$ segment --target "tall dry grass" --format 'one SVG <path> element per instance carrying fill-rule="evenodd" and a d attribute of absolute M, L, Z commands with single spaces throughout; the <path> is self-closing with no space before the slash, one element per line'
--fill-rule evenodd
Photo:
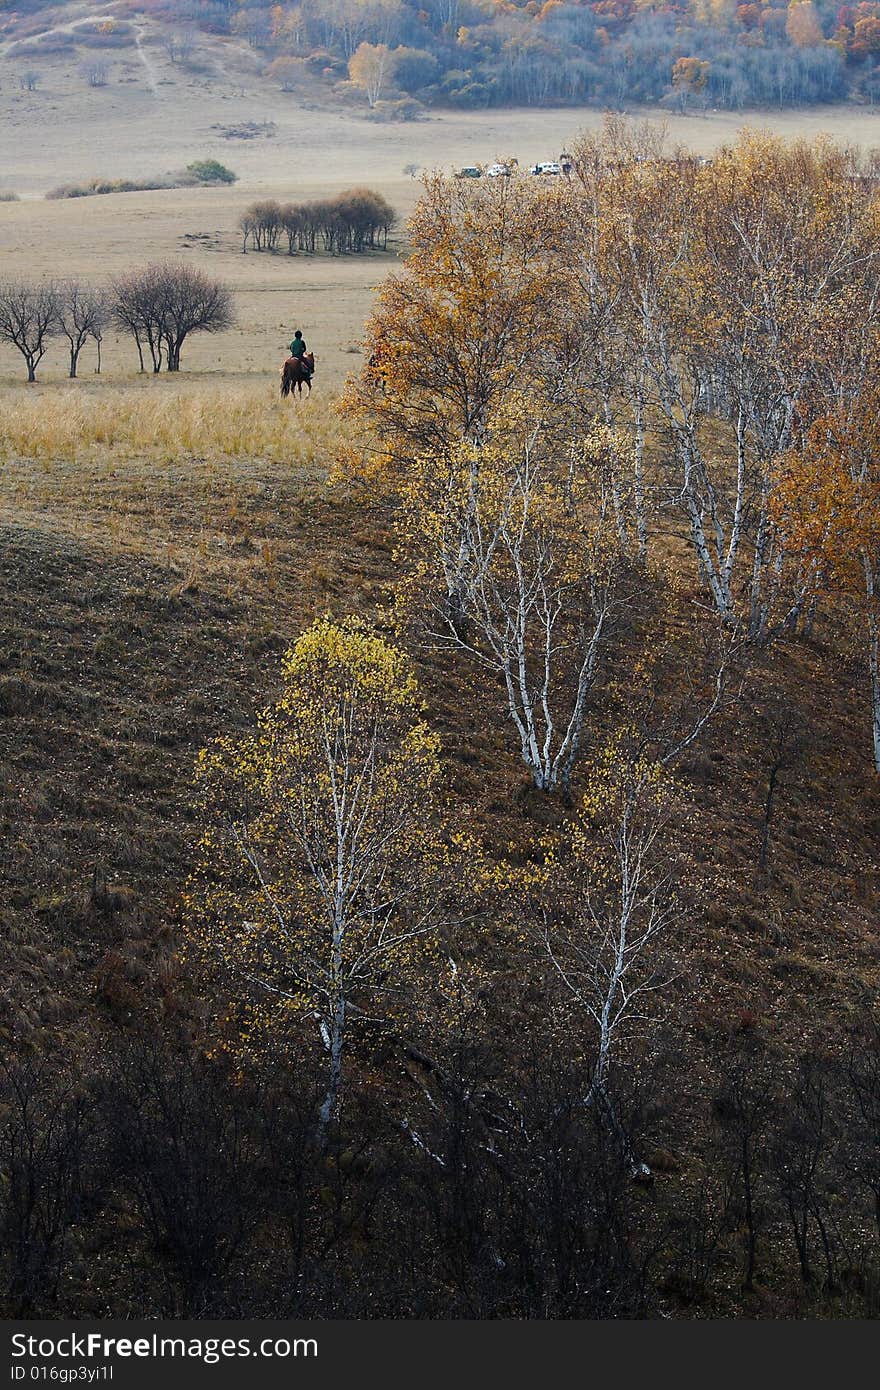
<path fill-rule="evenodd" d="M 164 381 L 153 389 L 99 386 L 82 389 L 61 386 L 39 391 L 12 389 L 0 396 L 0 458 L 79 460 L 109 453 L 117 457 L 154 457 L 165 462 L 187 458 L 259 458 L 306 467 L 327 467 L 345 436 L 345 428 L 325 396 L 281 401 L 275 388 L 267 385 L 227 387 L 217 382 L 167 386 Z"/>

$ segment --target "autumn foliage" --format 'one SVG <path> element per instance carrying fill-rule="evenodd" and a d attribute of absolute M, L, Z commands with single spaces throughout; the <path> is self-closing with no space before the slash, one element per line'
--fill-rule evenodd
<path fill-rule="evenodd" d="M 338 625 L 325 618 L 303 633 L 284 660 L 282 697 L 260 715 L 255 733 L 243 739 L 223 738 L 200 755 L 197 778 L 208 827 L 201 844 L 202 866 L 189 892 L 192 942 L 220 959 L 239 995 L 243 1023 L 239 1045 L 267 1027 L 282 1028 L 284 1016 L 314 1019 L 328 1059 L 326 1091 L 320 1112 L 322 1132 L 337 1114 L 348 1035 L 367 1005 L 389 995 L 400 1010 L 406 978 L 418 970 L 427 943 L 443 921 L 443 879 L 448 857 L 441 840 L 421 833 L 437 802 L 439 741 L 420 716 L 416 682 L 404 654 L 355 621 Z"/>
<path fill-rule="evenodd" d="M 460 449 L 473 449 L 470 475 L 519 477 L 516 448 L 508 450 L 501 418 L 513 396 L 524 399 L 538 438 L 556 439 L 558 480 L 600 423 L 606 431 L 602 514 L 615 533 L 618 556 L 655 564 L 662 550 L 658 516 L 674 517 L 711 610 L 730 639 L 763 644 L 797 628 L 815 608 L 817 571 L 782 521 L 774 499 L 778 461 L 804 449 L 810 428 L 841 400 L 866 393 L 875 379 L 880 312 L 880 227 L 871 162 L 823 138 L 791 143 L 752 131 L 708 161 L 663 149 L 655 131 L 608 118 L 602 131 L 579 142 L 572 180 L 545 190 L 516 177 L 476 188 L 430 178 L 410 228 L 414 251 L 404 270 L 387 282 L 369 329 L 372 362 L 349 390 L 346 408 L 373 433 L 358 468 L 424 499 L 424 527 L 438 535 L 447 558 L 439 568 L 448 580 L 451 555 L 472 562 L 481 548 L 468 531 L 480 517 L 479 484 L 457 501 Z M 573 508 L 558 515 L 549 551 L 560 574 L 577 524 Z M 436 496 L 429 502 L 422 482 L 427 475 Z M 414 546 L 421 567 L 431 548 Z"/>

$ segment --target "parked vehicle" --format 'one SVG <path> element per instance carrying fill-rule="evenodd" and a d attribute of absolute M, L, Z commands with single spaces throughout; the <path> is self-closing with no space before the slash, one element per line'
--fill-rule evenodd
<path fill-rule="evenodd" d="M 539 163 L 531 167 L 530 173 L 534 175 L 561 175 L 562 171 L 561 164 L 557 161 Z"/>
<path fill-rule="evenodd" d="M 455 172 L 454 177 L 458 179 L 467 178 L 481 178 L 483 170 L 476 166 L 464 166 Z"/>
<path fill-rule="evenodd" d="M 486 170 L 486 177 L 510 177 L 512 172 L 511 167 L 503 163 L 497 162 L 489 166 Z"/>

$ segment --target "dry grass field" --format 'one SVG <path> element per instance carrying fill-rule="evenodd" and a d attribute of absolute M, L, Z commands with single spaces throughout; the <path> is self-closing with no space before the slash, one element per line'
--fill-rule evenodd
<path fill-rule="evenodd" d="M 405 218 L 419 190 L 402 166 L 447 167 L 510 152 L 526 163 L 556 152 L 600 113 L 570 110 L 436 115 L 424 122 L 390 127 L 267 89 L 246 49 L 223 52 L 223 66 L 186 77 L 147 36 L 108 88 L 92 92 L 61 63 L 46 62 L 40 89 L 25 93 L 10 79 L 20 61 L 6 55 L 0 97 L 3 136 L 2 186 L 17 189 L 22 201 L 0 204 L 0 256 L 7 275 L 108 278 L 148 260 L 180 257 L 233 283 L 239 320 L 231 332 L 186 343 L 181 377 L 138 375 L 133 344 L 108 334 L 100 378 L 87 347 L 78 382 L 68 383 L 61 344 L 54 344 L 29 388 L 16 353 L 0 349 L 0 520 L 5 538 L 6 657 L 1 697 L 15 735 L 11 795 L 25 822 L 13 861 L 14 900 L 27 937 L 43 941 L 54 910 L 41 905 L 81 894 L 95 863 L 137 885 L 139 921 L 172 915 L 185 855 L 185 820 L 193 752 L 218 728 L 245 720 L 273 683 L 278 652 L 316 612 L 376 606 L 394 577 L 390 513 L 382 504 L 326 490 L 341 425 L 327 406 L 360 357 L 359 341 L 373 292 L 402 252 L 343 258 L 241 254 L 235 223 L 256 196 L 309 199 L 361 182 L 377 186 Z M 754 895 L 748 886 L 761 787 L 754 786 L 754 805 L 730 802 L 740 772 L 710 745 L 694 764 L 704 828 L 711 824 L 719 886 L 716 934 L 697 948 L 729 960 L 705 1006 L 719 1028 L 733 1027 L 740 1008 L 788 1032 L 799 1011 L 776 1014 L 792 967 L 809 977 L 812 1002 L 825 990 L 828 1007 L 853 1007 L 864 968 L 865 907 L 843 905 L 853 882 L 864 881 L 873 823 L 851 821 L 853 802 L 834 749 L 860 740 L 858 653 L 830 633 L 818 646 L 791 649 L 792 693 L 808 689 L 816 671 L 833 684 L 826 747 L 819 738 L 809 782 L 791 789 L 791 869 L 782 842 L 777 886 Z M 496 773 L 486 779 L 473 773 L 471 719 L 462 724 L 447 669 L 438 680 L 424 672 L 462 798 L 479 805 L 489 834 L 516 837 L 528 831 L 534 807 L 516 795 L 521 775 L 508 753 L 499 710 L 475 734 Z M 233 188 L 187 188 L 45 202 L 47 188 L 93 175 L 146 177 L 206 156 L 221 158 L 241 176 Z M 847 108 L 773 116 L 767 122 L 789 135 L 822 131 L 870 146 L 880 133 L 880 117 Z M 298 324 L 318 354 L 312 401 L 282 403 L 276 397 L 277 369 L 289 332 Z M 670 138 L 706 152 L 733 136 L 741 120 L 712 112 L 703 117 L 667 118 Z M 246 141 L 226 140 L 218 127 L 274 120 L 275 134 Z M 749 980 L 740 973 L 755 938 L 779 964 Z M 846 944 L 832 963 L 815 928 L 819 920 Z M 84 959 L 94 966 L 99 941 L 84 942 Z M 804 841 L 816 868 L 803 874 Z"/>
<path fill-rule="evenodd" d="M 180 258 L 222 277 L 235 286 L 238 323 L 229 333 L 188 343 L 182 360 L 185 371 L 229 378 L 253 374 L 273 378 L 290 331 L 299 325 L 318 354 L 318 393 L 337 388 L 353 365 L 374 288 L 394 265 L 400 241 L 385 255 L 345 258 L 242 255 L 236 228 L 242 209 L 259 196 L 301 201 L 365 183 L 383 192 L 404 220 L 418 193 L 419 184 L 402 172 L 406 165 L 441 169 L 515 154 L 523 165 L 556 156 L 582 129 L 600 122 L 599 111 L 578 109 L 432 113 L 429 119 L 400 125 L 371 122 L 360 108 L 339 109 L 318 82 L 295 93 L 283 93 L 260 76 L 257 56 L 240 40 L 201 38 L 196 65 L 173 64 L 147 20 L 135 25 L 138 43 L 104 53 L 111 67 L 107 87 L 89 88 L 77 66 L 85 50 L 33 57 L 8 38 L 0 44 L 0 191 L 15 191 L 22 201 L 0 204 L 0 258 L 5 275 L 80 277 L 102 280 L 149 260 Z M 667 122 L 670 140 L 706 153 L 731 138 L 744 123 L 769 124 L 788 136 L 825 131 L 846 141 L 880 145 L 880 116 L 866 109 L 841 107 L 743 116 L 716 112 L 694 117 L 645 112 Z M 182 169 L 195 158 L 218 158 L 240 176 L 233 187 L 169 189 L 45 203 L 42 196 L 53 187 L 94 177 L 144 179 Z M 137 361 L 132 343 L 108 337 L 104 358 L 105 375 L 115 382 L 134 375 Z M 71 36 L 77 23 L 114 8 L 73 4 L 48 21 L 48 37 Z M 43 383 L 65 376 L 64 351 L 54 343 L 39 371 Z M 13 383 L 22 373 L 18 355 L 0 346 L 0 384 Z M 22 90 L 18 77 L 28 65 L 42 74 L 37 91 Z M 243 140 L 229 133 L 268 122 L 267 133 Z M 82 367 L 82 390 L 94 369 L 87 349 Z"/>
<path fill-rule="evenodd" d="M 353 114 L 307 112 L 315 136 L 304 149 L 293 134 L 303 114 L 290 109 L 273 112 L 279 129 L 273 138 L 236 144 L 204 137 L 204 119 L 160 122 L 155 152 L 147 164 L 143 150 L 125 141 L 142 128 L 118 120 L 106 142 L 85 123 L 78 125 L 76 150 L 47 153 L 42 115 L 35 109 L 24 129 L 9 127 L 9 110 L 22 96 L 34 103 L 42 94 L 14 93 L 5 82 L 0 93 L 3 132 L 16 131 L 3 158 L 4 184 L 29 195 L 17 203 L 0 203 L 0 255 L 5 275 L 79 277 L 102 281 L 149 260 L 182 259 L 232 283 L 236 294 L 237 326 L 220 336 L 195 338 L 184 348 L 183 370 L 232 378 L 254 374 L 273 380 L 293 328 L 300 326 L 317 354 L 316 392 L 337 389 L 358 360 L 362 328 L 376 288 L 395 265 L 402 248 L 399 236 L 386 253 L 349 257 L 242 254 L 236 225 L 244 208 L 258 196 L 303 201 L 366 183 L 381 191 L 405 220 L 419 191 L 419 183 L 400 172 L 409 159 L 425 168 L 448 167 L 512 151 L 524 162 L 557 152 L 581 129 L 600 120 L 599 112 L 568 111 L 444 114 L 407 126 L 376 125 Z M 232 188 L 181 188 L 45 202 L 37 193 L 57 184 L 95 176 L 145 177 L 205 156 L 221 158 L 241 176 Z M 880 140 L 880 116 L 834 109 L 822 113 L 774 115 L 772 125 L 788 134 L 827 132 L 867 145 Z M 707 151 L 733 137 L 742 122 L 726 114 L 667 119 L 671 139 Z M 103 368 L 107 380 L 135 379 L 137 360 L 133 343 L 111 333 L 105 343 Z M 39 371 L 40 382 L 53 384 L 67 375 L 63 343 L 53 343 Z M 23 376 L 19 354 L 0 346 L 0 382 L 5 387 Z M 273 114 L 244 100 L 230 119 L 259 118 Z M 81 390 L 93 375 L 93 357 L 88 347 L 83 355 Z M 24 174 L 36 167 L 42 171 L 36 189 Z"/>
<path fill-rule="evenodd" d="M 320 90 L 293 96 L 267 87 L 246 47 L 209 40 L 198 73 L 181 72 L 144 27 L 137 47 L 114 56 L 110 86 L 91 91 L 65 60 L 46 58 L 37 92 L 18 88 L 20 60 L 0 41 L 0 189 L 15 189 L 21 201 L 0 204 L 0 275 L 105 280 L 151 260 L 182 259 L 232 283 L 238 319 L 231 331 L 186 342 L 180 376 L 139 375 L 132 341 L 108 333 L 99 377 L 87 345 L 76 382 L 67 382 L 63 343 L 54 342 L 30 387 L 17 353 L 0 346 L 0 960 L 0 1033 L 27 1048 L 37 1041 L 57 1058 L 98 1055 L 113 1030 L 149 1014 L 173 1022 L 195 1006 L 178 955 L 182 887 L 191 871 L 198 826 L 192 801 L 196 752 L 218 733 L 244 730 L 277 689 L 282 652 L 321 613 L 380 615 L 397 579 L 393 502 L 327 478 L 347 427 L 332 411 L 341 382 L 360 365 L 362 327 L 375 291 L 404 250 L 401 230 L 387 253 L 345 257 L 242 254 L 235 224 L 256 197 L 304 200 L 365 183 L 381 191 L 405 219 L 420 189 L 403 166 L 448 167 L 516 154 L 522 164 L 553 156 L 601 113 L 576 110 L 442 114 L 408 125 L 382 125 L 322 104 Z M 778 666 L 758 654 L 736 707 L 713 722 L 681 768 L 683 817 L 676 825 L 677 853 L 696 870 L 692 922 L 678 932 L 674 1049 L 688 1058 L 671 1104 L 692 1115 L 739 1048 L 786 1059 L 836 1045 L 876 1000 L 880 790 L 867 762 L 863 655 L 843 612 L 786 643 Z M 507 729 L 503 689 L 462 659 L 419 650 L 416 659 L 429 721 L 441 736 L 448 793 L 489 860 L 522 862 L 565 810 L 530 787 Z M 609 665 L 608 690 L 632 668 L 650 621 L 670 637 L 669 681 L 681 680 L 691 657 L 676 645 L 703 599 L 691 565 L 681 567 L 661 615 L 656 594 L 639 593 Z M 159 175 L 206 156 L 220 159 L 240 176 L 231 188 L 188 188 L 48 201 L 42 195 L 60 182 Z M 769 875 L 755 872 L 771 751 L 764 709 L 769 693 L 807 732 L 780 784 Z M 880 114 L 844 108 L 748 119 L 791 135 L 824 132 L 868 146 L 880 143 Z M 300 326 L 318 358 L 312 398 L 280 402 L 276 374 L 292 329 Z M 708 152 L 736 134 L 740 118 L 715 113 L 667 120 L 671 140 Z M 487 924 L 493 992 L 518 1002 L 524 1027 L 540 1009 Z M 686 1197 L 700 1135 L 686 1134 L 657 1187 Z M 90 1269 L 65 1297 L 79 1316 L 107 1311 Z M 770 1288 L 750 1294 L 745 1316 L 795 1316 Z M 229 140 L 222 129 L 272 120 L 274 134 Z M 101 7 L 67 7 L 64 26 Z M 718 1307 L 728 1316 L 739 1295 L 728 1290 Z"/>

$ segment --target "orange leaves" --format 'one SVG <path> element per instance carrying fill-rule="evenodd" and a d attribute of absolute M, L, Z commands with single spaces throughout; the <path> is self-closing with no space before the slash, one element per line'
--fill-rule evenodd
<path fill-rule="evenodd" d="M 817 419 L 808 432 L 802 448 L 788 452 L 779 463 L 771 500 L 771 511 L 775 524 L 785 532 L 789 545 L 815 568 L 816 584 L 825 583 L 844 590 L 861 584 L 860 559 L 866 552 L 870 557 L 880 553 L 880 426 L 877 419 L 877 395 L 862 400 L 851 414 L 841 411 Z"/>
<path fill-rule="evenodd" d="M 374 423 L 402 457 L 410 457 L 420 449 L 442 447 L 454 438 L 478 439 L 494 402 L 523 379 L 535 377 L 536 348 L 550 329 L 561 246 L 562 221 L 555 212 L 555 191 L 536 187 L 514 176 L 475 186 L 434 176 L 426 180 L 425 192 L 408 226 L 412 252 L 404 272 L 388 279 L 380 294 L 379 305 L 367 327 L 367 343 L 372 364 L 348 390 L 345 403 L 358 417 Z"/>

